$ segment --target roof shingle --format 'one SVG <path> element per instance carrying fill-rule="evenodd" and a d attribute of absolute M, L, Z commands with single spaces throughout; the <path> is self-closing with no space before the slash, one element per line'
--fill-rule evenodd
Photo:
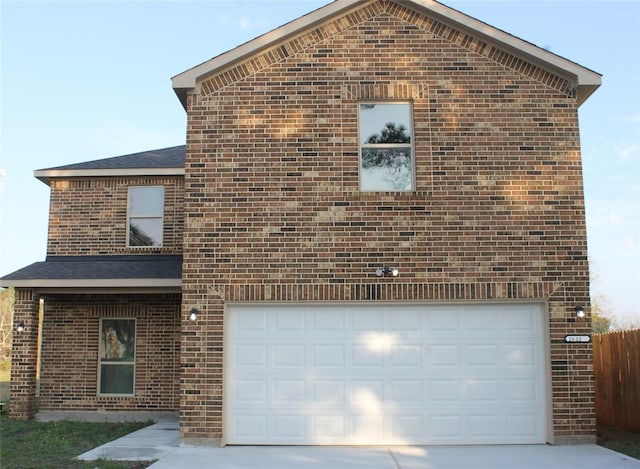
<path fill-rule="evenodd" d="M 121 256 L 48 256 L 45 262 L 37 262 L 5 276 L 0 279 L 0 286 L 22 286 L 41 287 L 65 285 L 69 287 L 80 286 L 85 286 L 92 281 L 113 281 L 119 284 L 128 285 L 132 287 L 139 286 L 138 283 L 148 286 L 155 280 L 161 285 L 168 281 L 180 282 L 182 273 L 182 256 L 176 255 L 125 255 Z"/>
<path fill-rule="evenodd" d="M 185 164 L 185 159 L 186 145 L 181 145 L 162 149 L 158 149 L 114 157 L 67 165 L 43 169 L 38 171 L 82 170 L 119 169 L 146 168 L 184 168 Z"/>

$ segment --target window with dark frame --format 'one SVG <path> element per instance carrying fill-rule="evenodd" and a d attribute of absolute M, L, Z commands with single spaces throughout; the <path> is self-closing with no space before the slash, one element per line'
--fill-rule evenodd
<path fill-rule="evenodd" d="M 163 242 L 164 214 L 164 187 L 160 186 L 133 186 L 129 188 L 128 207 L 128 247 L 157 247 L 162 246 Z"/>
<path fill-rule="evenodd" d="M 110 318 L 100 320 L 99 377 L 98 383 L 99 395 L 134 395 L 135 369 L 135 343 L 136 323 L 135 319 L 114 319 Z"/>
<path fill-rule="evenodd" d="M 359 102 L 359 109 L 360 181 L 360 190 L 365 191 L 413 191 L 415 186 L 414 181 L 415 177 L 413 151 L 412 124 L 412 104 L 408 102 Z"/>

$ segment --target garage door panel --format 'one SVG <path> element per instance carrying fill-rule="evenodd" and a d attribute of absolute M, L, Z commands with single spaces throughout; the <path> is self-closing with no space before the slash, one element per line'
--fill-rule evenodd
<path fill-rule="evenodd" d="M 395 314 L 391 313 L 390 318 L 390 325 L 389 330 L 411 333 L 417 331 L 422 331 L 423 327 L 422 320 L 423 316 L 420 309 L 417 308 L 411 309 L 404 310 L 402 314 Z"/>
<path fill-rule="evenodd" d="M 422 346 L 419 344 L 394 344 L 390 346 L 390 351 L 391 365 L 395 367 L 401 367 L 422 368 Z"/>
<path fill-rule="evenodd" d="M 471 333 L 475 336 L 484 336 L 489 335 L 494 336 L 496 330 L 499 326 L 498 321 L 499 321 L 498 314 L 495 307 L 478 306 L 474 314 L 469 314 L 463 315 L 462 328 L 463 332 Z"/>
<path fill-rule="evenodd" d="M 461 363 L 461 346 L 454 344 L 441 344 L 431 345 L 427 344 L 425 347 L 430 365 L 437 367 L 446 367 L 459 366 Z"/>
<path fill-rule="evenodd" d="M 358 308 L 353 311 L 351 315 L 352 331 L 380 331 L 384 330 L 383 311 L 373 311 L 369 308 Z"/>
<path fill-rule="evenodd" d="M 240 368 L 245 367 L 250 367 L 265 368 L 267 365 L 267 346 L 263 344 L 237 344 L 234 355 L 235 359 L 234 365 Z"/>
<path fill-rule="evenodd" d="M 499 401 L 501 397 L 501 382 L 496 379 L 476 379 L 466 383 L 463 399 L 470 402 L 470 406 L 477 402 L 480 401 L 484 407 L 488 403 L 495 403 Z"/>
<path fill-rule="evenodd" d="M 304 332 L 306 329 L 306 322 L 307 316 L 297 311 L 288 310 L 273 311 L 274 330 L 281 332 Z"/>
<path fill-rule="evenodd" d="M 483 442 L 492 442 L 497 440 L 501 436 L 501 432 L 504 427 L 501 416 L 492 412 L 490 413 L 470 413 L 466 419 L 466 423 L 468 430 L 468 437 L 474 441 L 482 443 Z"/>
<path fill-rule="evenodd" d="M 333 405 L 340 404 L 344 405 L 346 402 L 346 384 L 344 380 L 317 380 L 313 382 L 313 395 L 312 402 L 315 404 L 319 403 L 324 404 L 329 404 Z"/>
<path fill-rule="evenodd" d="M 364 416 L 353 416 L 351 419 L 351 425 L 356 442 L 367 444 L 372 441 L 384 441 L 385 427 L 384 417 L 381 415 L 366 415 Z"/>
<path fill-rule="evenodd" d="M 241 315 L 235 316 L 234 319 L 234 325 L 238 332 L 263 332 L 267 330 L 267 311 L 247 311 Z"/>
<path fill-rule="evenodd" d="M 506 417 L 509 437 L 515 440 L 521 438 L 529 439 L 530 438 L 534 438 L 537 432 L 539 431 L 542 424 L 538 416 L 530 414 L 532 413 L 519 415 L 515 413 Z"/>
<path fill-rule="evenodd" d="M 510 403 L 517 403 L 521 402 L 528 403 L 537 400 L 538 396 L 538 385 L 534 379 L 506 379 L 505 382 L 504 393 L 506 401 Z"/>
<path fill-rule="evenodd" d="M 394 442 L 415 441 L 424 437 L 424 417 L 421 415 L 415 415 L 408 414 L 404 415 L 393 415 L 391 418 L 391 440 Z"/>
<path fill-rule="evenodd" d="M 351 348 L 352 365 L 356 367 L 375 367 L 379 368 L 384 366 L 384 362 L 385 356 L 383 344 L 374 344 L 354 344 Z"/>
<path fill-rule="evenodd" d="M 332 415 L 311 416 L 311 437 L 313 441 L 328 444 L 332 444 L 337 441 L 344 441 L 346 438 L 346 427 L 345 416 L 341 414 Z"/>
<path fill-rule="evenodd" d="M 306 433 L 306 417 L 299 415 L 276 415 L 274 418 L 274 434 L 277 439 L 289 441 L 304 440 Z"/>
<path fill-rule="evenodd" d="M 410 404 L 417 405 L 418 409 L 423 401 L 424 403 L 423 380 L 393 380 L 391 383 L 391 400 L 400 406 Z"/>
<path fill-rule="evenodd" d="M 297 404 L 306 401 L 306 384 L 304 380 L 274 380 L 274 401 L 281 404 L 290 405 Z"/>
<path fill-rule="evenodd" d="M 465 346 L 465 351 L 464 355 L 467 358 L 466 362 L 472 366 L 496 366 L 500 365 L 501 360 L 499 352 L 499 347 L 495 344 L 469 344 Z"/>
<path fill-rule="evenodd" d="M 463 431 L 462 417 L 457 414 L 451 414 L 447 415 L 433 415 L 429 416 L 428 421 L 427 433 L 429 436 L 431 441 L 443 444 L 455 442 L 460 440 L 460 436 Z"/>
<path fill-rule="evenodd" d="M 539 353 L 539 345 L 534 343 L 528 343 L 505 343 L 503 347 L 503 355 L 504 359 L 503 362 L 505 366 L 516 367 L 524 367 L 528 368 L 535 365 L 536 360 Z"/>
<path fill-rule="evenodd" d="M 313 317 L 313 330 L 318 333 L 329 332 L 335 333 L 344 331 L 345 327 L 345 320 L 346 318 L 344 312 L 339 311 L 323 310 L 325 311 L 311 313 Z"/>
<path fill-rule="evenodd" d="M 380 379 L 381 380 L 352 380 L 351 383 L 350 403 L 353 410 L 361 410 L 367 413 L 374 411 L 384 401 L 385 391 L 385 385 L 384 380 Z"/>
<path fill-rule="evenodd" d="M 267 418 L 262 415 L 243 415 L 234 418 L 235 430 L 239 438 L 262 439 L 267 432 Z"/>
<path fill-rule="evenodd" d="M 501 317 L 501 325 L 504 330 L 509 331 L 510 335 L 517 334 L 521 334 L 526 336 L 530 336 L 530 333 L 537 330 L 537 319 L 526 311 L 504 311 Z"/>
<path fill-rule="evenodd" d="M 447 402 L 457 402 L 461 400 L 463 395 L 463 388 L 461 380 L 454 380 L 433 378 L 428 380 L 429 386 L 429 392 L 428 396 L 430 401 L 432 401 L 437 405 L 441 405 Z"/>
<path fill-rule="evenodd" d="M 540 307 L 536 305 L 434 306 L 412 306 L 349 307 L 305 306 L 234 307 L 230 309 L 226 333 L 227 357 L 225 383 L 225 437 L 228 444 L 434 444 L 543 443 L 545 439 L 545 391 Z M 512 312 L 518 317 L 511 321 L 506 319 Z"/>
<path fill-rule="evenodd" d="M 311 364 L 312 366 L 321 368 L 326 367 L 335 367 L 344 368 L 346 364 L 345 357 L 345 346 L 338 344 L 321 344 L 312 346 L 312 359 Z"/>
<path fill-rule="evenodd" d="M 286 368 L 293 367 L 304 368 L 307 366 L 306 353 L 306 345 L 302 344 L 285 344 L 281 345 L 275 345 L 271 346 L 273 353 L 273 368 Z"/>
<path fill-rule="evenodd" d="M 434 335 L 442 336 L 443 333 L 454 334 L 460 333 L 461 325 L 461 308 L 455 307 L 441 307 L 435 306 L 430 309 L 430 314 L 426 316 L 426 329 L 434 332 Z"/>
<path fill-rule="evenodd" d="M 240 405 L 255 404 L 265 405 L 267 401 L 267 383 L 263 380 L 237 380 L 235 384 L 235 395 L 237 400 Z"/>

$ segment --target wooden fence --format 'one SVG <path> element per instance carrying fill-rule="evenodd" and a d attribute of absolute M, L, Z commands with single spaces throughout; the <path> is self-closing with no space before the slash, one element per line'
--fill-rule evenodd
<path fill-rule="evenodd" d="M 635 330 L 619 331 L 593 335 L 593 359 L 595 382 L 596 419 L 598 424 L 616 427 L 636 432 L 640 431 L 640 329 Z"/>

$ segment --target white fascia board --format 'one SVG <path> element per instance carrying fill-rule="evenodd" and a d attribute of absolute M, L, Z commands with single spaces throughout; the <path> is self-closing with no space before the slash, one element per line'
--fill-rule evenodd
<path fill-rule="evenodd" d="M 27 279 L 23 280 L 6 280 L 0 281 L 0 285 L 4 287 L 10 287 L 40 289 L 45 289 L 56 288 L 65 289 L 69 288 L 74 289 L 97 289 L 122 288 L 126 289 L 151 288 L 175 288 L 180 289 L 182 284 L 181 279 Z"/>
<path fill-rule="evenodd" d="M 524 59 L 573 81 L 577 88 L 578 103 L 582 104 L 601 83 L 601 75 L 580 65 L 516 37 L 433 0 L 394 0 L 407 7 L 428 16 L 432 15 L 457 29 L 465 30 L 472 35 L 480 37 Z M 186 91 L 196 88 L 198 80 L 206 76 L 271 46 L 316 24 L 329 21 L 336 15 L 368 0 L 337 0 L 332 3 L 201 64 L 173 77 L 172 85 L 176 93 L 185 106 Z"/>
<path fill-rule="evenodd" d="M 423 8 L 445 23 L 479 37 L 522 58 L 551 72 L 566 78 L 574 82 L 577 89 L 578 103 L 582 104 L 601 84 L 601 75 L 572 61 L 550 52 L 531 43 L 512 35 L 433 0 L 399 0 L 408 7 L 418 11 Z"/>
<path fill-rule="evenodd" d="M 66 170 L 62 169 L 58 170 L 54 169 L 50 170 L 38 170 L 34 171 L 34 176 L 44 182 L 48 184 L 50 179 L 59 178 L 94 177 L 129 177 L 136 176 L 140 177 L 149 176 L 185 176 L 185 168 L 124 168 L 122 169 L 70 169 Z"/>

